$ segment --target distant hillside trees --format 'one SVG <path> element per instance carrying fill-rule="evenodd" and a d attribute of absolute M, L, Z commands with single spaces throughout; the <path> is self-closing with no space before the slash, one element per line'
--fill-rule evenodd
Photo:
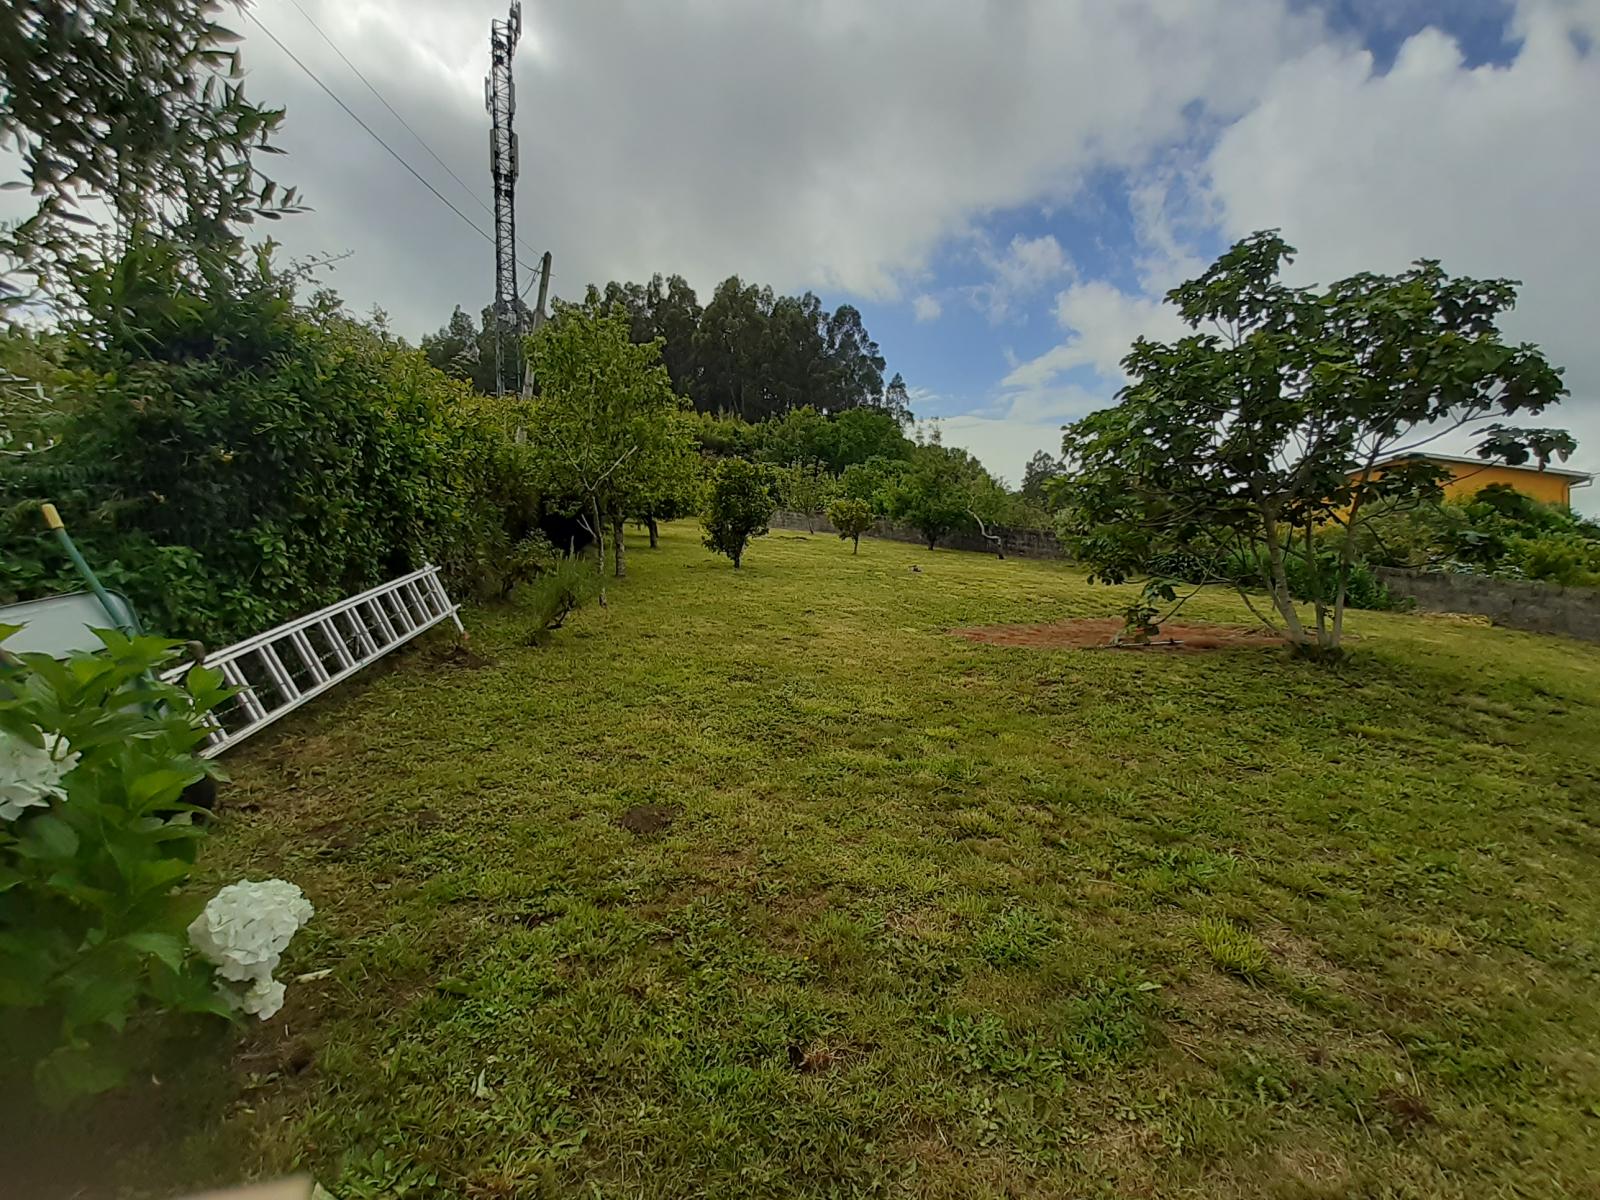
<path fill-rule="evenodd" d="M 630 340 L 638 344 L 660 342 L 660 360 L 676 393 L 688 399 L 694 409 L 757 424 L 807 406 L 825 417 L 860 408 L 881 409 L 898 429 L 911 418 L 908 388 L 898 374 L 885 385 L 885 361 L 855 307 L 843 304 L 829 312 L 812 292 L 789 297 L 732 276 L 718 285 L 704 307 L 683 277 L 654 275 L 648 283 L 612 283 L 587 289 L 583 306 L 624 311 Z M 423 347 L 433 365 L 471 382 L 482 391 L 492 391 L 492 339 L 459 308 L 444 327 L 423 339 Z"/>

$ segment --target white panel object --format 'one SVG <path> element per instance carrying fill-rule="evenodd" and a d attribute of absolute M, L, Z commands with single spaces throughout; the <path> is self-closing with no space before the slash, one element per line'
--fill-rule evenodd
<path fill-rule="evenodd" d="M 462 631 L 457 609 L 445 591 L 436 566 L 429 566 L 206 656 L 204 665 L 221 670 L 226 682 L 239 692 L 210 715 L 207 742 L 199 753 L 213 757 L 329 689 L 383 655 L 447 619 Z M 167 681 L 179 682 L 191 663 L 164 672 Z"/>

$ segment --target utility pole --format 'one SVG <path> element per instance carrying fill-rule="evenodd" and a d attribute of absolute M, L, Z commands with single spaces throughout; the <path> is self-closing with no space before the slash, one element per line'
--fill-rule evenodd
<path fill-rule="evenodd" d="M 541 257 L 539 270 L 537 303 L 531 315 L 531 333 L 536 333 L 548 319 L 546 309 L 552 262 L 552 254 L 547 249 Z M 533 395 L 534 378 L 531 366 L 524 355 L 525 362 L 522 381 L 522 397 L 527 398 Z"/>
<path fill-rule="evenodd" d="M 486 109 L 491 116 L 490 153 L 495 225 L 496 287 L 494 300 L 496 388 L 499 395 L 519 393 L 523 359 L 521 309 L 516 277 L 514 197 L 518 166 L 518 149 L 514 126 L 515 102 L 512 63 L 521 28 L 521 3 L 512 2 L 507 19 L 491 21 L 491 73 L 485 80 Z"/>

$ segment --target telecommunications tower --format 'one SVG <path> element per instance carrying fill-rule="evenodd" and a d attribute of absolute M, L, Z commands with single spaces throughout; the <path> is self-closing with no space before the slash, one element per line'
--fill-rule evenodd
<path fill-rule="evenodd" d="M 516 276 L 514 197 L 518 168 L 518 148 L 514 127 L 515 101 L 512 62 L 521 29 L 521 3 L 512 2 L 507 19 L 491 21 L 491 73 L 485 80 L 486 109 L 491 116 L 490 153 L 494 204 L 496 265 L 494 302 L 496 386 L 499 395 L 519 393 L 523 361 L 521 308 Z"/>

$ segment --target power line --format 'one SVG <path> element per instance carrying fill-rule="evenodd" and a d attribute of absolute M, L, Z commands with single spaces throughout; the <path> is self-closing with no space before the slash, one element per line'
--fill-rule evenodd
<path fill-rule="evenodd" d="M 326 43 L 385 108 L 429 155 L 462 189 L 476 204 L 493 218 L 493 211 L 480 195 L 455 172 L 387 99 L 297 0 L 288 0 Z M 531 253 L 536 255 L 541 253 L 519 236 L 518 241 Z"/>
<path fill-rule="evenodd" d="M 395 160 L 443 204 L 483 239 L 493 244 L 495 238 L 479 226 L 436 188 L 378 134 L 275 35 L 247 8 L 243 12 L 300 69 Z"/>

